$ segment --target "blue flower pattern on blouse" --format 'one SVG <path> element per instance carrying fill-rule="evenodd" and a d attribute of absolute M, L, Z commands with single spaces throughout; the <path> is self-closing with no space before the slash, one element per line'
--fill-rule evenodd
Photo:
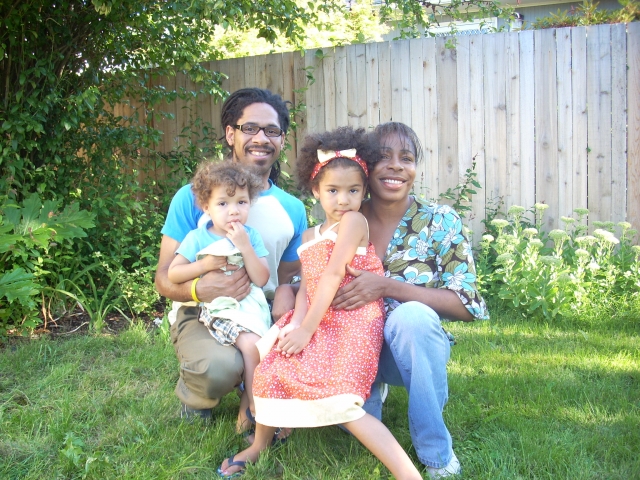
<path fill-rule="evenodd" d="M 446 288 L 455 292 L 469 312 L 477 319 L 485 319 L 489 318 L 485 302 L 477 291 L 475 267 L 470 243 L 464 232 L 461 217 L 448 205 L 429 204 L 415 197 L 413 202 L 400 222 L 387 248 L 384 265 L 388 276 L 397 280 L 430 288 Z M 389 298 L 384 300 L 388 313 L 399 305 L 398 301 Z"/>

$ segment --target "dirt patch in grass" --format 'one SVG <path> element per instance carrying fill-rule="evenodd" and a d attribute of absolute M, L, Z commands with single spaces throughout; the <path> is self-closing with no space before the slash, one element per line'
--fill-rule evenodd
<path fill-rule="evenodd" d="M 91 332 L 90 327 L 90 317 L 82 309 L 78 308 L 74 311 L 69 312 L 52 319 L 49 318 L 38 327 L 30 335 L 24 332 L 10 331 L 6 338 L 0 337 L 0 349 L 35 338 L 47 336 L 53 339 L 68 337 L 74 335 L 85 335 Z M 162 319 L 166 306 L 165 299 L 161 299 L 154 306 L 152 310 L 136 316 L 129 319 L 117 312 L 111 314 L 106 318 L 104 327 L 102 331 L 103 334 L 118 334 L 129 327 L 132 322 L 144 324 L 148 331 L 157 328 L 156 319 Z"/>

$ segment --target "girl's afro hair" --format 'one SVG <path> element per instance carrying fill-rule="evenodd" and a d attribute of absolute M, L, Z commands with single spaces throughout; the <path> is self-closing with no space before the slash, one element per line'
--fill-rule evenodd
<path fill-rule="evenodd" d="M 373 167 L 381 159 L 381 153 L 374 136 L 361 128 L 357 129 L 350 127 L 340 127 L 332 131 L 308 135 L 305 139 L 296 162 L 296 174 L 299 188 L 305 192 L 310 192 L 320 181 L 326 169 L 341 166 L 354 166 L 361 170 L 357 163 L 347 159 L 341 160 L 337 159 L 332 161 L 322 168 L 316 177 L 312 180 L 311 175 L 318 161 L 317 150 L 327 150 L 336 151 L 356 148 L 357 155 L 366 163 L 370 173 Z"/>

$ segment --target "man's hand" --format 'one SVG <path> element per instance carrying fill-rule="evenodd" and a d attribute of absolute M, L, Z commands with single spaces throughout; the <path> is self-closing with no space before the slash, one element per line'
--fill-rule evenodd
<path fill-rule="evenodd" d="M 304 327 L 290 323 L 282 329 L 278 337 L 279 341 L 277 345 L 277 350 L 281 351 L 282 354 L 288 357 L 300 353 L 309 343 L 312 337 L 313 333 Z"/>
<path fill-rule="evenodd" d="M 229 275 L 218 269 L 210 272 L 203 276 L 196 285 L 198 299 L 204 302 L 209 302 L 220 296 L 225 296 L 232 297 L 239 301 L 246 297 L 251 291 L 250 281 L 245 269 L 241 268 Z"/>
<path fill-rule="evenodd" d="M 296 299 L 296 292 L 297 288 L 289 284 L 278 285 L 275 291 L 272 307 L 271 315 L 274 322 L 278 320 L 286 313 L 294 308 Z"/>
<path fill-rule="evenodd" d="M 354 269 L 348 265 L 346 267 L 347 273 L 357 278 L 338 290 L 332 304 L 335 309 L 344 310 L 353 310 L 362 307 L 368 303 L 375 301 L 384 296 L 384 289 L 386 278 L 380 276 L 373 273 Z"/>

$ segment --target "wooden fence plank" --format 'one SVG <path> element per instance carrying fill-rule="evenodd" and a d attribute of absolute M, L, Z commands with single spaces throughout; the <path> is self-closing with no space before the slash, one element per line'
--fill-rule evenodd
<path fill-rule="evenodd" d="M 627 64 L 625 56 L 626 50 L 626 24 L 613 24 L 611 28 L 611 64 L 612 68 L 611 105 L 611 188 L 612 194 L 610 220 L 617 222 L 625 220 L 627 207 L 626 203 L 627 171 L 626 152 L 627 134 L 626 130 L 627 122 L 627 111 L 626 84 Z"/>
<path fill-rule="evenodd" d="M 334 130 L 338 125 L 336 115 L 336 93 L 337 89 L 343 89 L 343 82 L 339 81 L 337 83 L 335 76 L 336 65 L 335 64 L 336 58 L 335 53 L 335 49 L 331 49 L 327 48 L 322 50 L 324 56 L 322 62 L 322 72 L 324 76 L 324 92 L 325 114 L 324 128 L 327 130 Z"/>
<path fill-rule="evenodd" d="M 294 56 L 298 53 L 292 52 L 285 52 L 282 55 L 283 99 L 292 102 L 291 107 L 296 107 L 295 100 L 295 79 Z M 287 151 L 287 164 L 282 167 L 287 173 L 292 174 L 293 170 L 292 168 L 295 163 L 297 148 L 296 134 L 290 129 L 287 135 L 287 141 L 291 147 L 291 149 Z M 296 117 L 292 121 L 297 122 Z"/>
<path fill-rule="evenodd" d="M 505 88 L 504 35 L 490 35 L 483 39 L 485 49 L 484 68 L 485 135 L 486 183 L 487 194 L 492 198 L 502 197 L 507 207 L 509 206 L 505 198 L 508 192 L 505 191 L 507 183 L 506 158 L 506 121 Z"/>
<path fill-rule="evenodd" d="M 438 141 L 439 149 L 439 191 L 430 191 L 428 196 L 435 197 L 450 188 L 454 188 L 459 183 L 457 114 L 457 107 L 456 50 L 446 46 L 447 37 L 436 37 L 436 44 L 437 54 L 436 58 L 437 80 L 439 87 L 438 101 L 439 123 Z"/>
<path fill-rule="evenodd" d="M 301 109 L 295 118 L 296 122 L 296 129 L 295 133 L 296 141 L 296 157 L 299 153 L 301 145 L 308 130 L 307 126 L 308 106 L 308 91 L 306 71 L 305 68 L 306 56 L 295 51 L 293 58 L 294 84 L 294 100 L 297 107 Z"/>
<path fill-rule="evenodd" d="M 410 61 L 409 40 L 405 40 L 391 43 L 391 69 L 390 73 L 391 77 L 392 94 L 391 101 L 391 120 L 398 122 L 409 123 L 411 120 L 411 104 L 410 65 Z"/>
<path fill-rule="evenodd" d="M 360 44 L 347 48 L 347 74 L 346 78 L 347 92 L 347 124 L 354 128 L 365 127 L 366 109 L 366 87 L 363 89 L 363 85 L 365 66 L 365 50 L 364 45 Z"/>
<path fill-rule="evenodd" d="M 216 95 L 207 95 L 208 103 L 208 109 L 203 109 L 203 120 L 210 123 L 210 124 L 215 131 L 215 138 L 219 138 L 222 136 L 222 132 L 219 126 L 220 114 L 222 101 L 220 97 Z M 210 62 L 209 63 L 209 71 L 220 72 L 221 65 L 219 61 L 215 60 Z M 226 78 L 221 84 L 221 88 L 224 82 L 229 82 Z"/>
<path fill-rule="evenodd" d="M 323 98 L 324 88 L 324 77 L 322 67 L 322 60 L 317 57 L 314 51 L 307 51 L 305 54 L 305 64 L 307 71 L 311 71 L 315 80 L 309 87 L 307 93 L 307 133 L 321 132 L 325 130 L 324 125 L 324 114 L 325 106 Z"/>
<path fill-rule="evenodd" d="M 590 220 L 610 221 L 611 211 L 611 66 L 610 43 L 610 25 L 605 25 L 587 27 L 587 94 L 588 116 L 588 198 L 590 214 Z"/>
<path fill-rule="evenodd" d="M 628 178 L 627 183 L 627 220 L 636 229 L 640 229 L 640 22 L 634 22 L 627 25 L 627 103 L 628 120 L 627 129 L 628 133 L 627 144 L 627 154 L 628 158 L 627 169 Z M 635 243 L 639 244 L 639 238 L 636 236 Z"/>
<path fill-rule="evenodd" d="M 378 43 L 365 44 L 366 66 L 366 97 L 367 113 L 366 120 L 368 129 L 380 124 L 380 99 L 379 76 L 378 68 L 379 64 Z"/>
<path fill-rule="evenodd" d="M 520 54 L 520 146 L 521 150 L 520 157 L 521 165 L 520 188 L 520 199 L 521 205 L 528 209 L 536 203 L 535 174 L 536 165 L 535 148 L 535 124 L 534 120 L 535 110 L 535 92 L 534 73 L 535 69 L 534 52 L 534 31 L 529 31 L 518 32 Z"/>
<path fill-rule="evenodd" d="M 519 39 L 518 35 L 505 35 L 505 86 L 506 154 L 505 163 L 507 174 L 505 189 L 509 192 L 507 196 L 509 205 L 522 205 L 520 186 L 522 176 L 521 172 L 520 97 L 520 58 Z"/>
<path fill-rule="evenodd" d="M 284 92 L 283 83 L 283 69 L 282 54 L 280 53 L 270 55 L 266 55 L 264 66 L 265 71 L 264 72 L 265 83 L 260 83 L 260 85 L 266 85 L 266 88 L 272 92 L 282 96 Z"/>
<path fill-rule="evenodd" d="M 253 87 L 259 85 L 257 81 L 256 66 L 257 57 L 244 57 L 245 69 L 244 74 L 244 78 L 242 82 L 242 86 L 238 88 Z"/>
<path fill-rule="evenodd" d="M 359 80 L 358 76 L 357 53 L 356 48 L 345 48 L 346 56 L 346 70 L 347 72 L 343 82 L 346 87 L 346 112 L 347 122 L 341 125 L 348 125 L 357 128 L 359 123 L 358 114 L 358 92 L 359 88 L 358 81 Z"/>
<path fill-rule="evenodd" d="M 349 96 L 347 80 L 348 71 L 347 64 L 347 47 L 337 47 L 335 50 L 335 74 L 336 84 L 335 105 L 334 109 L 335 113 L 335 120 L 333 125 L 338 126 L 343 126 L 348 125 L 349 118 L 348 115 L 348 94 Z"/>
<path fill-rule="evenodd" d="M 425 119 L 425 125 L 422 131 L 416 131 L 421 141 L 423 148 L 424 156 L 422 172 L 424 172 L 424 178 L 421 186 L 423 192 L 439 192 L 439 170 L 438 166 L 439 152 L 438 139 L 439 135 L 438 116 L 438 99 L 436 57 L 436 42 L 434 38 L 427 38 L 422 40 L 423 52 L 423 83 L 424 103 L 423 112 Z"/>
<path fill-rule="evenodd" d="M 460 176 L 462 177 L 467 169 L 471 167 L 473 154 L 471 143 L 471 91 L 472 87 L 470 73 L 469 45 L 471 38 L 470 36 L 461 36 L 457 39 L 456 50 L 457 114 L 458 161 Z"/>
<path fill-rule="evenodd" d="M 558 183 L 557 105 L 556 58 L 555 30 L 541 30 L 534 33 L 535 45 L 535 97 L 536 165 L 536 199 L 549 205 L 549 209 L 545 213 L 546 227 L 551 228 L 557 224 L 559 214 L 558 205 Z"/>
<path fill-rule="evenodd" d="M 558 129 L 557 133 L 558 143 L 558 211 L 560 216 L 572 216 L 573 207 L 573 143 L 572 116 L 573 112 L 571 82 L 571 28 L 563 28 L 556 30 L 557 58 L 556 76 L 557 88 L 557 101 Z"/>
<path fill-rule="evenodd" d="M 380 113 L 380 123 L 389 122 L 392 118 L 392 95 L 391 72 L 391 48 L 392 42 L 378 43 L 379 65 L 378 73 L 379 77 Z"/>
<path fill-rule="evenodd" d="M 474 233 L 474 241 L 479 243 L 484 227 L 481 221 L 485 219 L 486 191 L 486 174 L 484 141 L 485 131 L 484 91 L 483 86 L 484 81 L 483 58 L 483 43 L 485 35 L 476 35 L 469 38 L 469 82 L 471 87 L 470 94 L 470 118 L 471 152 L 475 166 L 476 177 L 483 189 L 474 188 L 477 193 L 472 200 L 472 211 L 471 228 Z"/>
<path fill-rule="evenodd" d="M 391 65 L 395 66 L 399 64 L 400 70 L 395 75 L 400 77 L 400 105 L 394 105 L 394 109 L 399 106 L 401 111 L 394 116 L 394 120 L 408 124 L 411 120 L 412 110 L 411 71 L 411 60 L 409 46 L 409 40 L 399 41 L 399 57 L 392 57 L 396 61 Z"/>
<path fill-rule="evenodd" d="M 573 202 L 574 208 L 588 208 L 587 153 L 587 132 L 587 82 L 586 29 L 582 27 L 572 29 L 572 63 L 571 72 L 572 94 L 572 116 L 573 140 L 572 150 Z"/>
<path fill-rule="evenodd" d="M 414 104 L 420 107 L 424 102 L 424 67 L 425 63 L 423 60 L 423 39 L 415 39 L 409 41 L 409 46 L 411 69 L 411 76 L 410 81 Z M 411 128 L 420 135 L 425 129 L 425 113 L 422 108 L 412 108 L 410 124 Z M 416 184 L 414 186 L 414 190 L 418 193 L 423 193 L 426 186 L 425 179 L 424 162 L 417 166 Z"/>

